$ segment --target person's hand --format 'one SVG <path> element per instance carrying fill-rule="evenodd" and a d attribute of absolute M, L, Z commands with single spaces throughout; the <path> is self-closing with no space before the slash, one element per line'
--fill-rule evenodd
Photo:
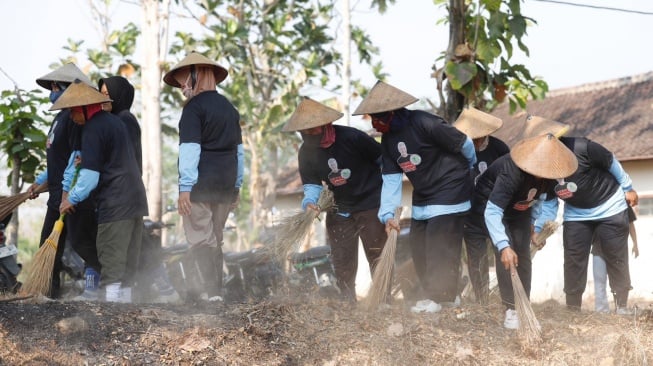
<path fill-rule="evenodd" d="M 394 218 L 391 218 L 386 221 L 385 227 L 386 235 L 390 236 L 392 230 L 396 230 L 398 234 L 400 231 L 400 226 L 398 221 Z"/>
<path fill-rule="evenodd" d="M 538 233 L 532 231 L 531 236 L 531 245 L 535 246 L 538 250 L 541 250 L 546 244 L 546 240 L 545 240 L 540 243 L 538 243 L 536 239 L 537 239 Z"/>
<path fill-rule="evenodd" d="M 34 199 L 38 197 L 39 195 L 39 193 L 37 193 L 37 190 L 40 184 L 34 183 L 27 189 L 27 192 L 29 192 L 29 199 Z"/>
<path fill-rule="evenodd" d="M 191 212 L 190 192 L 179 192 L 178 203 L 178 213 L 182 216 L 189 216 Z"/>
<path fill-rule="evenodd" d="M 79 167 L 81 164 L 82 160 L 81 155 L 77 155 L 76 157 L 75 155 L 74 161 L 74 165 L 75 167 Z"/>
<path fill-rule="evenodd" d="M 321 211 L 318 205 L 312 203 L 308 203 L 306 206 L 306 212 L 310 212 L 308 211 L 311 210 L 315 211 L 316 215 L 320 213 Z"/>
<path fill-rule="evenodd" d="M 632 248 L 632 253 L 635 259 L 636 258 L 639 256 L 639 252 L 638 247 L 635 243 Z"/>
<path fill-rule="evenodd" d="M 518 257 L 511 247 L 505 247 L 501 252 L 501 261 L 503 264 L 506 270 L 510 270 L 510 268 L 511 264 L 515 266 L 516 268 L 518 265 Z"/>
<path fill-rule="evenodd" d="M 636 191 L 635 190 L 632 190 L 625 192 L 625 196 L 626 200 L 631 207 L 634 207 L 638 205 L 638 195 Z"/>
<path fill-rule="evenodd" d="M 62 200 L 59 209 L 60 214 L 67 214 L 74 213 L 75 211 L 75 206 L 68 200 L 67 196 L 67 194 L 65 199 L 62 198 Z"/>

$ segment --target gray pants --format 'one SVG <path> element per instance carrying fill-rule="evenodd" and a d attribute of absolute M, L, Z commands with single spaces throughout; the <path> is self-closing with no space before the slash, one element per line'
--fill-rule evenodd
<path fill-rule="evenodd" d="M 183 225 L 186 237 L 190 247 L 190 253 L 199 267 L 204 286 L 203 290 L 197 292 L 206 292 L 209 298 L 222 295 L 223 254 L 222 250 L 223 230 L 231 208 L 231 204 L 227 203 L 212 203 L 192 202 L 190 215 L 183 217 Z M 192 294 L 192 298 L 199 294 Z"/>

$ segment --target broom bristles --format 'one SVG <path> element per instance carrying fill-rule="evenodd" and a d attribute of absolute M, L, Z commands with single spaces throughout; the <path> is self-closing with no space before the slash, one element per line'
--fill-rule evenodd
<path fill-rule="evenodd" d="M 280 262 L 284 262 L 290 253 L 298 251 L 308 235 L 315 219 L 323 211 L 327 211 L 335 207 L 333 194 L 326 186 L 321 193 L 317 204 L 320 209 L 320 213 L 313 210 L 300 211 L 288 217 L 282 219 L 277 226 L 277 231 L 275 236 L 269 244 L 265 247 L 272 257 L 276 258 Z"/>
<path fill-rule="evenodd" d="M 0 220 L 4 219 L 11 213 L 21 204 L 30 198 L 31 194 L 28 191 L 11 196 L 0 197 Z M 42 193 L 47 191 L 47 184 L 44 184 L 37 187 L 34 193 Z"/>
<path fill-rule="evenodd" d="M 396 230 L 391 230 L 386 241 L 381 254 L 374 268 L 374 272 L 372 275 L 372 283 L 366 299 L 366 306 L 369 310 L 375 308 L 388 300 L 390 284 L 392 285 L 395 260 L 396 246 L 398 234 Z M 395 210 L 395 217 L 398 221 L 401 213 L 401 206 Z"/>
<path fill-rule="evenodd" d="M 510 271 L 516 311 L 519 319 L 519 327 L 518 332 L 522 342 L 522 346 L 529 347 L 537 345 L 541 340 L 541 327 L 533 310 L 528 296 L 525 291 L 520 279 L 520 278 L 514 265 L 511 265 Z"/>
<path fill-rule="evenodd" d="M 560 224 L 554 221 L 548 221 L 544 223 L 541 231 L 535 235 L 533 242 L 531 244 L 531 258 L 533 258 L 537 252 L 541 249 L 542 245 L 546 240 L 549 237 L 557 230 Z"/>
<path fill-rule="evenodd" d="M 60 219 L 56 221 L 52 232 L 36 253 L 31 263 L 29 273 L 21 288 L 21 292 L 32 295 L 42 295 L 47 296 L 50 290 L 52 279 L 52 275 L 58 243 L 63 227 L 63 221 L 61 217 Z"/>

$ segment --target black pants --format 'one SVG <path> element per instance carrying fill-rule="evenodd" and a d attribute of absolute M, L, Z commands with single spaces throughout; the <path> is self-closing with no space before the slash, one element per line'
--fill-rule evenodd
<path fill-rule="evenodd" d="M 532 271 L 532 264 L 530 250 L 530 239 L 531 231 L 530 214 L 525 214 L 516 218 L 504 219 L 503 222 L 508 235 L 511 247 L 518 257 L 518 265 L 516 269 L 526 294 L 530 295 Z M 496 273 L 503 305 L 510 309 L 515 309 L 515 303 L 510 270 L 506 270 L 501 260 L 501 255 L 495 248 L 495 259 Z"/>
<path fill-rule="evenodd" d="M 470 213 L 466 219 L 464 231 L 464 241 L 466 246 L 468 269 L 470 278 L 474 291 L 476 299 L 480 304 L 487 305 L 489 301 L 489 256 L 488 245 L 491 246 L 488 233 L 483 216 L 475 213 Z"/>
<path fill-rule="evenodd" d="M 409 238 L 414 266 L 426 297 L 438 303 L 445 302 L 454 302 L 457 295 L 458 281 L 460 273 L 460 261 L 461 255 L 464 223 L 466 214 L 454 214 L 433 217 L 427 220 L 412 220 Z"/>
<path fill-rule="evenodd" d="M 358 261 L 358 243 L 360 238 L 372 274 L 374 273 L 375 267 L 384 247 L 387 237 L 384 226 L 377 217 L 377 209 L 351 213 L 348 218 L 329 211 L 326 218 L 327 239 L 331 249 L 332 261 L 338 286 L 346 297 L 352 300 L 356 299 L 355 283 Z"/>
<path fill-rule="evenodd" d="M 567 305 L 573 307 L 581 307 L 582 295 L 586 286 L 588 261 L 593 238 L 596 238 L 596 243 L 600 243 L 604 258 L 606 262 L 610 286 L 616 296 L 617 306 L 627 306 L 628 292 L 631 288 L 628 259 L 628 246 L 629 222 L 627 209 L 620 213 L 604 219 L 585 221 L 565 221 L 563 227 L 564 265 L 564 289 L 567 299 Z"/>
<path fill-rule="evenodd" d="M 51 288 L 48 295 L 53 298 L 59 298 L 60 282 L 60 274 L 62 270 L 62 263 L 61 259 L 63 254 L 67 232 L 67 227 L 66 223 L 68 219 L 66 218 L 63 228 L 58 240 L 52 275 L 52 281 Z M 55 223 L 59 219 L 60 215 L 58 209 L 53 209 L 48 206 L 43 224 L 39 246 L 42 246 L 51 234 Z"/>

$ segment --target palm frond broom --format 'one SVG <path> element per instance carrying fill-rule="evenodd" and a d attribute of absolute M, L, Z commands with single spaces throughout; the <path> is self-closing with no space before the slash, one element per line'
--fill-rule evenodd
<path fill-rule="evenodd" d="M 512 285 L 514 295 L 515 305 L 519 321 L 519 327 L 518 332 L 522 347 L 527 349 L 532 348 L 541 342 L 541 327 L 533 310 L 528 296 L 525 291 L 515 266 L 511 265 L 510 269 Z"/>
<path fill-rule="evenodd" d="M 321 212 L 327 211 L 335 207 L 333 192 L 326 187 L 324 187 L 320 194 L 317 204 L 320 210 L 319 212 L 309 209 L 297 213 L 282 219 L 276 227 L 276 233 L 271 242 L 266 245 L 266 249 L 270 255 L 282 263 L 286 260 L 289 254 L 298 251 L 309 233 L 315 219 L 319 216 Z"/>
<path fill-rule="evenodd" d="M 47 296 L 51 286 L 53 270 L 59 239 L 63 230 L 65 214 L 61 214 L 59 218 L 55 223 L 51 233 L 35 254 L 32 260 L 29 273 L 21 288 L 21 292 L 31 295 L 42 295 Z M 75 170 L 71 185 L 71 189 L 75 184 L 79 175 L 80 167 L 78 166 Z"/>
<path fill-rule="evenodd" d="M 11 213 L 21 204 L 31 197 L 31 193 L 26 191 L 12 196 L 0 197 L 0 222 L 4 219 Z M 47 183 L 38 186 L 34 193 L 42 193 L 47 191 L 48 187 Z"/>
<path fill-rule="evenodd" d="M 373 309 L 377 307 L 381 304 L 387 302 L 390 292 L 389 290 L 393 280 L 396 248 L 398 232 L 392 229 L 386 241 L 381 254 L 376 263 L 372 277 L 372 283 L 365 301 L 365 306 L 369 309 Z M 401 214 L 402 208 L 398 207 L 395 211 L 395 219 L 398 221 Z"/>
<path fill-rule="evenodd" d="M 542 248 L 543 244 L 546 240 L 549 237 L 559 228 L 560 224 L 554 221 L 546 221 L 543 226 L 541 232 L 537 233 L 534 238 L 531 244 L 531 258 L 533 258 L 538 251 Z"/>

